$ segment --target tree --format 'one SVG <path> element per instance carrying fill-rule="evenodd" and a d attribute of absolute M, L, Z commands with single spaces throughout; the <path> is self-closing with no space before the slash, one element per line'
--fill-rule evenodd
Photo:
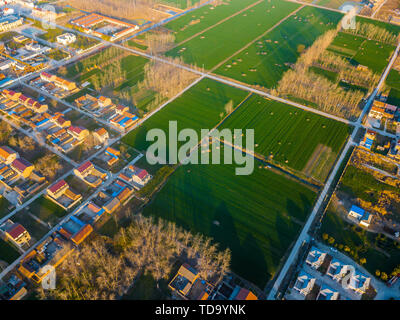
<path fill-rule="evenodd" d="M 59 162 L 59 160 L 57 156 L 50 154 L 46 154 L 46 155 L 38 159 L 35 164 L 35 168 L 46 177 L 50 179 L 53 179 L 58 172 L 58 171 L 62 169 L 63 167 Z"/>

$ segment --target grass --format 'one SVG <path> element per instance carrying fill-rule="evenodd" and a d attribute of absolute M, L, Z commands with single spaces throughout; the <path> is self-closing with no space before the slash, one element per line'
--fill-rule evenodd
<path fill-rule="evenodd" d="M 309 68 L 312 72 L 318 75 L 320 75 L 332 82 L 336 82 L 338 77 L 338 73 L 334 72 L 317 67 L 312 66 L 312 67 Z"/>
<path fill-rule="evenodd" d="M 363 41 L 364 42 L 355 56 L 351 59 L 355 61 L 359 64 L 366 66 L 374 72 L 379 74 L 383 72 L 388 63 L 390 57 L 395 48 L 394 46 L 381 43 L 376 41 L 370 40 Z"/>
<path fill-rule="evenodd" d="M 186 229 L 212 237 L 223 248 L 230 248 L 232 252 L 232 270 L 262 288 L 275 273 L 280 262 L 290 245 L 295 239 L 316 197 L 314 192 L 294 181 L 265 169 L 256 169 L 250 176 L 241 176 L 235 175 L 234 165 L 189 165 L 179 167 L 164 187 L 156 196 L 152 203 L 143 210 L 145 215 L 159 216 L 165 219 L 175 222 Z"/>
<path fill-rule="evenodd" d="M 343 56 L 351 58 L 356 54 L 365 40 L 366 39 L 352 34 L 343 32 L 339 32 L 328 48 L 327 50 Z"/>
<path fill-rule="evenodd" d="M 182 57 L 186 63 L 195 64 L 200 67 L 210 69 L 242 48 L 251 41 L 265 32 L 275 24 L 300 6 L 296 3 L 274 0 L 268 2 L 262 2 L 240 14 L 228 20 L 181 45 L 167 52 L 166 56 Z"/>
<path fill-rule="evenodd" d="M 0 260 L 3 260 L 10 264 L 16 260 L 20 255 L 18 251 L 10 244 L 2 239 L 0 239 Z"/>
<path fill-rule="evenodd" d="M 386 101 L 390 104 L 398 106 L 400 105 L 400 90 L 392 88 L 389 93 L 388 100 Z"/>
<path fill-rule="evenodd" d="M 30 204 L 30 212 L 41 220 L 45 222 L 47 222 L 54 223 L 57 219 L 62 217 L 66 214 L 65 210 L 53 202 L 43 196 L 40 197 Z"/>
<path fill-rule="evenodd" d="M 251 45 L 245 50 L 239 53 L 216 70 L 216 73 L 250 84 L 271 88 L 275 87 L 282 76 L 289 69 L 291 64 L 295 63 L 302 52 L 308 47 L 320 36 L 330 29 L 335 28 L 342 16 L 342 14 L 312 7 L 305 7 L 294 15 L 288 18 L 277 27 L 256 42 Z"/>
<path fill-rule="evenodd" d="M 122 300 L 166 300 L 169 296 L 169 292 L 168 283 L 164 280 L 160 281 L 159 285 L 160 289 L 157 288 L 157 283 L 154 278 L 150 275 L 145 274 L 140 276 L 140 278 L 136 280 L 134 285 L 132 289 L 127 294 L 123 296 Z"/>
<path fill-rule="evenodd" d="M 5 198 L 2 195 L 0 198 L 0 218 L 2 218 L 7 215 L 10 211 L 8 209 L 11 203 Z"/>
<path fill-rule="evenodd" d="M 180 9 L 184 9 L 188 8 L 188 0 L 163 0 L 161 2 L 166 4 L 167 5 L 173 6 Z M 190 1 L 189 4 L 191 6 L 195 5 L 201 0 L 189 0 Z"/>
<path fill-rule="evenodd" d="M 339 190 L 351 195 L 353 197 L 362 199 L 362 200 L 374 203 L 377 203 L 380 197 L 380 193 L 385 190 L 391 191 L 392 192 L 399 193 L 398 188 L 388 185 L 383 182 L 378 180 L 371 174 L 352 165 L 347 167 L 347 168 L 345 173 L 342 178 Z"/>
<path fill-rule="evenodd" d="M 392 69 L 389 73 L 387 78 L 386 80 L 386 84 L 392 88 L 396 89 L 396 90 L 400 91 L 400 72 L 396 70 Z"/>
<path fill-rule="evenodd" d="M 234 106 L 238 105 L 246 96 L 247 92 L 226 85 L 209 79 L 204 79 L 172 102 L 156 113 L 139 127 L 131 132 L 122 139 L 123 142 L 141 151 L 145 150 L 153 143 L 146 140 L 146 135 L 149 130 L 154 128 L 161 129 L 168 135 L 169 121 L 177 121 L 178 131 L 185 128 L 191 128 L 196 130 L 200 134 L 200 129 L 212 129 L 221 119 L 221 114 L 225 114 L 225 106 L 231 99 Z"/>
<path fill-rule="evenodd" d="M 298 171 L 303 171 L 314 152 L 321 145 L 330 148 L 330 156 L 325 159 L 321 159 L 325 169 L 321 179 L 323 182 L 329 171 L 346 140 L 351 128 L 345 124 L 278 102 L 254 95 L 249 99 L 224 122 L 221 128 L 233 128 L 254 129 L 255 133 L 255 152 L 266 157 L 273 155 L 273 160 L 277 161 Z"/>

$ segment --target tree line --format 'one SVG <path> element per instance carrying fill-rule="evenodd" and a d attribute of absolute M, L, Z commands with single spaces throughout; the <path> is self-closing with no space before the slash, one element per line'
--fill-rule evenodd
<path fill-rule="evenodd" d="M 193 234 L 177 226 L 173 223 L 160 219 L 156 220 L 138 214 L 130 226 L 121 229 L 112 239 L 104 236 L 98 236 L 90 242 L 86 242 L 72 253 L 60 266 L 61 272 L 58 273 L 56 290 L 44 290 L 38 287 L 38 292 L 41 298 L 50 299 L 77 300 L 112 299 L 119 299 L 130 289 L 135 287 L 135 281 L 143 274 L 151 275 L 157 283 L 163 279 L 168 281 L 174 264 L 178 261 L 187 261 L 197 269 L 203 279 L 212 282 L 219 281 L 229 270 L 231 256 L 229 248 L 221 252 L 211 238 L 206 238 L 199 234 Z"/>

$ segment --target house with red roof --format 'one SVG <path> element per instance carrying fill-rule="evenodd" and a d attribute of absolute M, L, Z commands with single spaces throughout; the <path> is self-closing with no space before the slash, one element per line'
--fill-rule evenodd
<path fill-rule="evenodd" d="M 0 228 L 4 235 L 5 239 L 10 241 L 19 247 L 23 246 L 24 244 L 28 244 L 31 239 L 31 237 L 27 230 L 20 224 L 19 223 L 15 223 L 11 220 L 9 218 Z"/>
<path fill-rule="evenodd" d="M 71 208 L 81 200 L 82 196 L 72 191 L 66 181 L 62 179 L 57 182 L 51 186 L 46 190 L 46 196 L 47 198 L 61 207 L 65 210 L 67 210 Z"/>
<path fill-rule="evenodd" d="M 107 174 L 96 167 L 89 161 L 87 161 L 74 170 L 74 174 L 83 181 L 90 186 L 93 187 L 97 188 L 102 182 L 106 180 L 107 176 Z"/>
<path fill-rule="evenodd" d="M 8 146 L 1 146 L 0 149 L 0 162 L 4 163 L 5 164 L 10 164 L 16 159 L 19 157 L 19 154 Z"/>
<path fill-rule="evenodd" d="M 119 178 L 135 187 L 136 189 L 140 189 L 150 181 L 152 177 L 145 169 L 142 169 L 133 165 L 130 165 L 127 167 L 120 173 Z"/>
<path fill-rule="evenodd" d="M 11 168 L 17 172 L 20 175 L 25 178 L 28 178 L 31 174 L 34 169 L 34 166 L 29 162 L 23 158 L 17 158 L 19 159 L 15 159 L 11 164 Z"/>

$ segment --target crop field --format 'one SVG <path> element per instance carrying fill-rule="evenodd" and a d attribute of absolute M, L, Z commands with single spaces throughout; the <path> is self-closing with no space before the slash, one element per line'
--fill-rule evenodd
<path fill-rule="evenodd" d="M 167 56 L 182 57 L 186 63 L 192 64 L 209 69 L 213 68 L 250 42 L 267 31 L 285 17 L 299 7 L 296 3 L 274 0 L 268 2 L 263 1 L 232 18 L 176 47 L 166 53 Z"/>
<path fill-rule="evenodd" d="M 386 84 L 392 88 L 397 89 L 395 90 L 400 90 L 400 72 L 396 70 L 392 69 L 389 73 L 387 78 L 386 80 Z"/>
<path fill-rule="evenodd" d="M 351 58 L 357 63 L 366 66 L 374 72 L 379 74 L 383 72 L 389 61 L 391 55 L 395 49 L 395 47 L 391 45 L 384 44 L 379 42 L 370 40 L 366 40 L 362 45 L 356 55 Z"/>
<path fill-rule="evenodd" d="M 356 55 L 365 40 L 365 38 L 348 33 L 343 32 L 339 32 L 338 34 L 330 45 L 327 50 L 333 52 L 342 56 L 350 58 Z"/>
<path fill-rule="evenodd" d="M 0 239 L 0 261 L 4 261 L 10 264 L 16 260 L 20 255 L 18 251 L 9 243 L 5 241 L 2 239 Z M 1 272 L 1 267 L 0 270 Z"/>
<path fill-rule="evenodd" d="M 282 74 L 290 68 L 290 64 L 295 63 L 302 52 L 313 43 L 316 39 L 327 31 L 335 27 L 342 17 L 340 13 L 334 12 L 312 7 L 305 7 L 294 15 L 288 18 L 277 27 L 243 51 L 239 53 L 216 70 L 216 73 L 253 85 L 258 85 L 269 88 L 275 87 L 282 76 Z"/>
<path fill-rule="evenodd" d="M 305 174 L 323 182 L 336 159 L 351 129 L 346 124 L 330 119 L 278 102 L 253 95 L 223 123 L 221 127 L 231 128 L 255 129 L 255 152 Z"/>
<path fill-rule="evenodd" d="M 200 134 L 200 129 L 211 129 L 218 124 L 221 119 L 221 115 L 225 115 L 225 107 L 228 102 L 232 101 L 233 106 L 237 106 L 247 96 L 247 92 L 222 84 L 213 80 L 204 79 L 186 92 L 181 96 L 166 106 L 146 121 L 138 128 L 134 130 L 122 139 L 125 143 L 141 151 L 146 150 L 151 143 L 146 141 L 146 137 L 147 131 L 153 128 L 158 128 L 163 130 L 168 134 L 169 121 L 177 121 L 178 126 L 178 130 L 189 128 L 195 129 Z"/>
<path fill-rule="evenodd" d="M 211 26 L 212 26 L 220 21 L 229 17 L 239 11 L 256 2 L 258 0 L 229 0 L 218 6 L 208 5 L 195 10 L 172 21 L 167 23 L 165 27 L 173 31 L 175 36 L 175 41 L 178 43 Z"/>
<path fill-rule="evenodd" d="M 50 222 L 52 224 L 56 222 L 59 218 L 63 217 L 66 213 L 66 211 L 56 204 L 43 196 L 41 196 L 33 202 L 30 206 L 30 212 L 38 218 L 46 223 Z"/>
<path fill-rule="evenodd" d="M 186 9 L 188 6 L 188 2 L 191 7 L 199 2 L 199 0 L 163 0 L 161 1 L 167 5 L 173 6 L 177 8 L 184 9 Z"/>
<path fill-rule="evenodd" d="M 295 181 L 265 169 L 259 169 L 256 163 L 255 171 L 250 176 L 236 176 L 233 165 L 195 165 L 181 166 L 172 176 L 150 205 L 145 208 L 144 214 L 161 217 L 174 222 L 183 227 L 195 232 L 199 232 L 214 239 L 223 248 L 229 247 L 232 252 L 231 266 L 233 271 L 263 288 L 268 280 L 274 275 L 280 262 L 290 245 L 295 239 L 316 197 L 316 193 Z"/>

